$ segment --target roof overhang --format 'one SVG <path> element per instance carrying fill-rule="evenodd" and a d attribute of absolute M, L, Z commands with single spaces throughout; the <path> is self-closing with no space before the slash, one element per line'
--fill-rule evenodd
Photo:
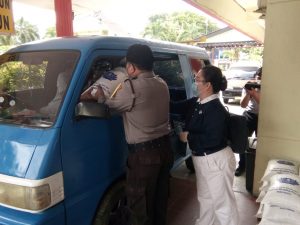
<path fill-rule="evenodd" d="M 97 9 L 100 8 L 98 9 L 102 8 L 100 6 L 102 3 L 97 0 L 72 0 L 72 8 L 75 13 L 92 12 Z M 54 10 L 54 0 L 13 0 L 13 2 L 16 2 L 28 5 L 35 6 L 41 8 L 47 9 Z"/>
<path fill-rule="evenodd" d="M 264 21 L 262 18 L 265 16 L 267 0 L 200 0 L 182 0 L 189 4 L 201 10 L 227 24 L 231 27 L 241 32 L 255 40 L 261 43 L 265 42 L 264 41 Z M 88 12 L 92 12 L 99 8 L 102 3 L 99 2 L 99 0 L 72 0 L 72 9 L 75 14 L 79 13 Z M 41 1 L 33 0 L 13 0 L 16 2 L 30 5 L 42 8 L 54 10 L 54 0 L 45 0 Z"/>
<path fill-rule="evenodd" d="M 259 42 L 262 43 L 264 42 L 264 32 L 265 34 L 264 18 L 266 11 L 266 0 L 210 0 L 183 0 L 193 6 L 227 24 L 231 27 L 241 32 Z"/>

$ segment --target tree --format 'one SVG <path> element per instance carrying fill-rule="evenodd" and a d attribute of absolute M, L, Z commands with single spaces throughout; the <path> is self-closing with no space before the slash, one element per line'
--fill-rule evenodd
<path fill-rule="evenodd" d="M 9 35 L 0 35 L 0 54 L 1 54 L 11 48 L 12 45 L 14 45 L 14 40 L 11 34 L 7 34 Z"/>
<path fill-rule="evenodd" d="M 14 40 L 11 34 L 7 34 L 9 35 L 0 35 L 0 41 L 1 45 L 12 45 L 14 44 Z"/>
<path fill-rule="evenodd" d="M 48 29 L 47 27 L 46 34 L 45 32 L 44 38 L 51 38 L 56 37 L 56 28 L 54 27 L 49 27 Z"/>
<path fill-rule="evenodd" d="M 245 60 L 257 61 L 261 62 L 262 61 L 263 53 L 263 47 L 233 47 L 230 49 L 222 50 L 223 58 L 227 58 L 234 61 Z"/>
<path fill-rule="evenodd" d="M 0 35 L 0 44 L 3 45 L 13 45 L 25 43 L 27 42 L 36 40 L 40 38 L 38 32 L 38 28 L 34 25 L 31 24 L 23 19 L 23 16 L 22 18 L 16 21 L 15 26 L 16 33 L 13 35 Z"/>
<path fill-rule="evenodd" d="M 253 47 L 249 48 L 242 48 L 241 51 L 242 52 L 247 55 L 248 55 L 249 59 L 251 60 L 258 61 L 262 61 L 263 55 L 263 47 Z"/>
<path fill-rule="evenodd" d="M 176 12 L 171 14 L 160 14 L 154 15 L 149 18 L 150 22 L 146 27 L 143 35 L 144 37 L 157 39 L 176 42 L 187 41 L 209 33 L 218 29 L 217 25 L 206 18 L 195 13 L 189 12 Z"/>
<path fill-rule="evenodd" d="M 30 24 L 29 22 L 25 21 L 23 17 L 16 22 L 16 40 L 17 44 L 20 44 L 36 40 L 40 38 L 39 36 L 38 29 L 35 25 Z"/>

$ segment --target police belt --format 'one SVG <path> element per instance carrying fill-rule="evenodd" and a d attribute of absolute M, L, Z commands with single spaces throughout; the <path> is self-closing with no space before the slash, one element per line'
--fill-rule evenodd
<path fill-rule="evenodd" d="M 128 144 L 128 148 L 129 152 L 134 152 L 142 150 L 146 150 L 155 149 L 159 148 L 167 144 L 169 140 L 169 135 L 164 135 L 164 136 L 148 141 L 143 142 L 134 144 Z"/>

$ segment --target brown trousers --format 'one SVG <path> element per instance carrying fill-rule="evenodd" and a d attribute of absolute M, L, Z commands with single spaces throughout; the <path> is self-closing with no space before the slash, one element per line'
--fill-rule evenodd
<path fill-rule="evenodd" d="M 170 170 L 173 164 L 173 155 L 169 141 L 159 147 L 155 148 L 146 148 L 138 149 L 135 151 L 130 151 L 127 163 L 127 186 L 126 188 L 128 204 L 131 214 L 131 218 L 130 220 L 132 225 L 166 225 L 167 203 L 169 191 L 169 182 Z"/>

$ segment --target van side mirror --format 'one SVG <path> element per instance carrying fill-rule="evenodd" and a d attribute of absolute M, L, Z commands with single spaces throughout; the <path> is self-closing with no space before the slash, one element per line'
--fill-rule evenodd
<path fill-rule="evenodd" d="M 90 102 L 86 101 L 80 101 L 76 106 L 75 110 L 75 114 L 76 118 L 85 117 L 99 118 L 106 119 L 110 117 L 110 111 L 108 106 L 102 103 Z"/>

